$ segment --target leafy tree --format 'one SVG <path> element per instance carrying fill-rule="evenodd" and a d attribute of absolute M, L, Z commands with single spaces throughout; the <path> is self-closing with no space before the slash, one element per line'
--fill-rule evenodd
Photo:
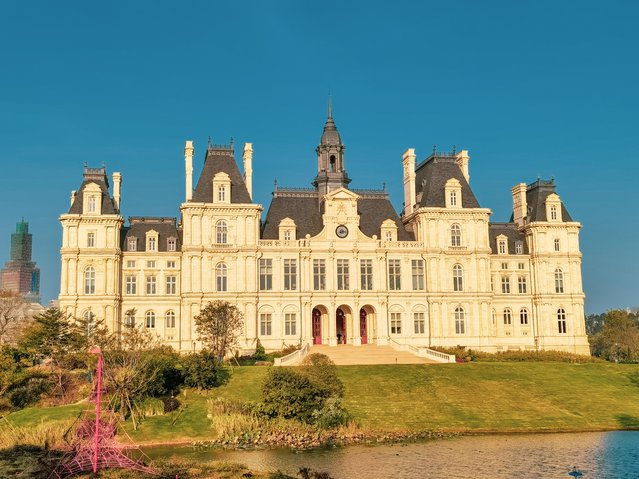
<path fill-rule="evenodd" d="M 15 344 L 22 329 L 27 321 L 28 313 L 28 306 L 21 295 L 11 291 L 5 290 L 0 290 L 0 344 Z"/>
<path fill-rule="evenodd" d="M 211 351 L 211 352 L 221 363 L 225 357 L 237 343 L 238 338 L 243 326 L 243 317 L 240 311 L 231 303 L 224 301 L 208 302 L 208 304 L 194 319 L 199 340 L 204 344 L 205 348 Z"/>
<path fill-rule="evenodd" d="M 228 379 L 228 371 L 219 363 L 214 355 L 208 350 L 200 351 L 202 352 L 190 354 L 182 358 L 182 365 L 184 377 L 184 382 L 186 386 L 201 389 L 210 389 L 224 384 Z"/>
<path fill-rule="evenodd" d="M 12 386 L 20 369 L 19 363 L 16 360 L 15 356 L 11 350 L 5 346 L 0 349 L 0 397 L 4 395 L 8 389 Z"/>
<path fill-rule="evenodd" d="M 333 397 L 339 398 L 343 396 L 344 388 L 342 381 L 338 378 L 337 368 L 333 362 L 328 356 L 318 353 L 314 353 L 307 356 L 303 361 L 301 365 L 300 372 L 308 378 L 321 392 L 324 398 Z"/>
<path fill-rule="evenodd" d="M 603 321 L 603 325 L 600 332 L 591 337 L 591 348 L 594 355 L 599 356 L 609 361 L 622 362 L 635 362 L 639 361 L 639 327 L 637 323 L 636 316 L 621 310 L 613 310 L 606 313 Z"/>
<path fill-rule="evenodd" d="M 263 396 L 261 411 L 269 417 L 281 417 L 289 419 L 297 419 L 303 422 L 309 423 L 313 422 L 313 413 L 321 409 L 323 405 L 322 392 L 312 384 L 309 379 L 292 368 L 280 367 L 274 367 L 270 369 L 262 390 Z"/>

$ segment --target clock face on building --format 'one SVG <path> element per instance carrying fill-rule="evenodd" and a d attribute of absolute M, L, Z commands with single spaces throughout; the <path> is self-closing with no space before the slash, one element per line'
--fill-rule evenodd
<path fill-rule="evenodd" d="M 347 227 L 343 225 L 339 225 L 336 229 L 336 235 L 340 238 L 345 238 L 348 234 L 348 229 Z"/>

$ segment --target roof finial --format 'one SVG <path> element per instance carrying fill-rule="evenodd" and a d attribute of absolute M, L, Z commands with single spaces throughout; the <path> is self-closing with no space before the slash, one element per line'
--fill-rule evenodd
<path fill-rule="evenodd" d="M 332 119 L 332 104 L 330 91 L 329 89 L 328 102 L 328 118 L 331 119 Z"/>
<path fill-rule="evenodd" d="M 208 148 L 211 148 L 212 144 L 211 137 L 209 134 L 208 139 Z"/>

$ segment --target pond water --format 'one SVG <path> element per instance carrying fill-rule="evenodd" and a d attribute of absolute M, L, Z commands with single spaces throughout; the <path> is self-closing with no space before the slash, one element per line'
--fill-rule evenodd
<path fill-rule="evenodd" d="M 210 450 L 195 450 L 191 448 L 159 447 L 143 450 L 152 458 L 175 455 L 198 460 L 220 460 L 241 463 L 254 470 L 269 471 L 280 470 L 291 475 L 296 475 L 300 467 L 309 467 L 314 470 L 328 472 L 337 479 L 367 478 L 463 478 L 485 479 L 518 477 L 525 478 L 570 478 L 569 473 L 575 465 L 586 478 L 604 479 L 639 478 L 639 431 L 618 431 L 596 433 L 495 435 L 464 437 L 401 445 L 353 446 L 297 452 L 283 449 L 238 451 Z"/>

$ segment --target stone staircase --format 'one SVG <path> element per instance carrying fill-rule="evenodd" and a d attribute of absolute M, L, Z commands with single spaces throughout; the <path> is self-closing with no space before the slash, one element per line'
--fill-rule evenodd
<path fill-rule="evenodd" d="M 319 353 L 324 354 L 330 358 L 337 365 L 368 365 L 391 364 L 419 364 L 436 363 L 434 361 L 418 356 L 406 351 L 399 351 L 389 346 L 381 346 L 370 344 L 358 346 L 348 345 L 327 346 L 329 345 L 313 345 L 307 354 Z"/>

